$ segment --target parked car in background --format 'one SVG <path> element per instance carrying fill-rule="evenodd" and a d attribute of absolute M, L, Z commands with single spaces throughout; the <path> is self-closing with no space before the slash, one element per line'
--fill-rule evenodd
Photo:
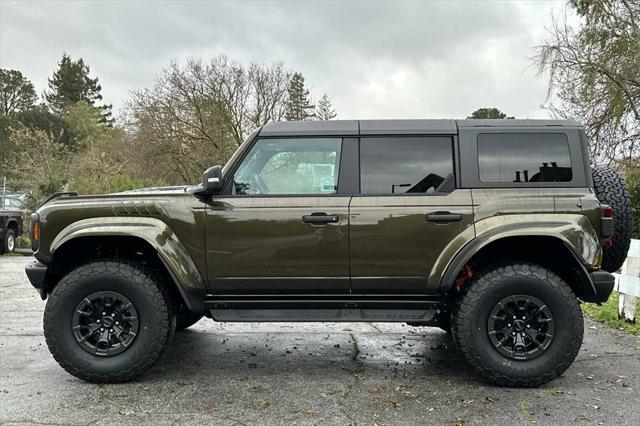
<path fill-rule="evenodd" d="M 9 252 L 10 253 L 15 251 L 17 238 L 22 234 L 23 213 L 21 210 L 1 208 L 0 211 L 0 254 Z"/>
<path fill-rule="evenodd" d="M 24 210 L 24 201 L 27 194 L 6 194 L 3 199 L 0 193 L 0 209 L 20 210 Z"/>

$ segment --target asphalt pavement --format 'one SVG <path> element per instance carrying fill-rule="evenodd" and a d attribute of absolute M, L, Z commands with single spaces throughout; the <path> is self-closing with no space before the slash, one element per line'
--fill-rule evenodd
<path fill-rule="evenodd" d="M 66 373 L 49 354 L 42 333 L 42 314 L 45 305 L 24 276 L 24 267 L 31 257 L 1 256 L 0 261 L 0 424 L 183 424 L 187 423 L 244 424 L 381 424 L 465 424 L 640 424 L 640 338 L 587 320 L 584 344 L 576 361 L 561 377 L 538 389 L 499 388 L 484 383 L 475 376 L 445 333 L 437 329 L 411 327 L 403 324 L 361 323 L 276 323 L 250 324 L 216 323 L 206 318 L 187 331 L 178 333 L 158 363 L 138 380 L 127 384 L 99 385 L 84 382 Z"/>

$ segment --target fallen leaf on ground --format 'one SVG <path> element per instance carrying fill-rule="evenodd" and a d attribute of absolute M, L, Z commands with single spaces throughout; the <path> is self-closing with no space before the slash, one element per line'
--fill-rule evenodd
<path fill-rule="evenodd" d="M 129 408 L 125 408 L 120 410 L 119 413 L 120 414 L 124 416 L 130 416 L 135 415 L 135 411 L 134 410 Z"/>
<path fill-rule="evenodd" d="M 401 386 L 396 387 L 396 391 L 397 391 L 406 396 L 410 396 L 411 395 L 411 391 L 408 389 L 412 388 L 409 386 L 405 386 L 401 385 Z"/>
<path fill-rule="evenodd" d="M 380 386 L 376 386 L 369 388 L 369 392 L 372 393 L 380 393 L 384 391 L 384 387 Z"/>
<path fill-rule="evenodd" d="M 270 401 L 265 399 L 261 401 L 260 406 L 264 409 L 268 408 L 270 405 Z"/>
<path fill-rule="evenodd" d="M 393 408 L 400 408 L 400 402 L 396 400 L 389 400 L 388 402 L 390 403 Z"/>
<path fill-rule="evenodd" d="M 315 413 L 316 411 L 313 409 L 309 408 L 305 408 L 303 411 L 304 414 L 306 415 L 310 415 Z"/>
<path fill-rule="evenodd" d="M 200 409 L 201 411 L 206 412 L 211 412 L 216 410 L 215 406 L 212 404 L 205 404 L 200 407 Z"/>

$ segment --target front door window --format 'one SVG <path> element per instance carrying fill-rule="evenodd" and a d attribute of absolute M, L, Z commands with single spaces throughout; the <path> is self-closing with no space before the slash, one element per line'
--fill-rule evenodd
<path fill-rule="evenodd" d="M 287 139 L 261 139 L 257 141 L 234 175 L 234 181 L 233 190 L 235 195 L 312 195 L 335 194 L 337 190 L 337 181 L 340 158 L 341 138 L 307 138 L 301 139 L 289 138 Z"/>

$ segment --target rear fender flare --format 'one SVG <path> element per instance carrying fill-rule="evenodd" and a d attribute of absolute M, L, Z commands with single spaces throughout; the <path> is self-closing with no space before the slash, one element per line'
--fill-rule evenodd
<path fill-rule="evenodd" d="M 530 214 L 532 215 L 520 215 L 498 216 L 485 219 L 476 224 L 476 237 L 461 248 L 447 265 L 444 273 L 440 282 L 440 289 L 443 294 L 449 293 L 452 289 L 459 272 L 480 250 L 498 241 L 512 237 L 549 237 L 557 239 L 567 248 L 579 266 L 584 283 L 589 283 L 588 291 L 593 290 L 588 277 L 587 267 L 598 267 L 601 260 L 602 251 L 598 236 L 590 221 L 583 215 Z"/>

